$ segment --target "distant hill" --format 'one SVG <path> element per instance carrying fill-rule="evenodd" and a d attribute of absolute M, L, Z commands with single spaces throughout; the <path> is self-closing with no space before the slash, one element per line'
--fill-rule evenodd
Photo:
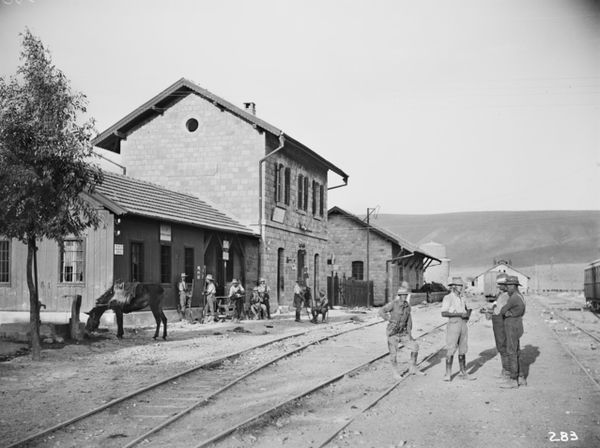
<path fill-rule="evenodd" d="M 513 266 L 525 266 L 585 263 L 600 258 L 600 211 L 521 211 L 517 212 L 469 212 L 445 214 L 418 215 L 382 214 L 371 221 L 373 225 L 388 229 L 409 241 L 419 245 L 431 241 L 445 245 L 448 257 L 455 268 L 471 266 L 491 266 L 494 259 L 504 259 L 512 261 Z"/>

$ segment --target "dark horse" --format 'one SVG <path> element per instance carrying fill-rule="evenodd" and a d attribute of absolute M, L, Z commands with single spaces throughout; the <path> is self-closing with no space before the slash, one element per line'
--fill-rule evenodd
<path fill-rule="evenodd" d="M 164 289 L 160 285 L 152 284 L 130 283 L 116 283 L 104 293 L 96 300 L 96 306 L 87 313 L 89 317 L 86 324 L 86 332 L 91 332 L 96 330 L 99 326 L 101 316 L 108 309 L 112 309 L 116 316 L 118 328 L 117 337 L 122 339 L 123 333 L 123 314 L 137 311 L 149 306 L 154 316 L 157 325 L 154 339 L 158 338 L 161 320 L 163 324 L 163 339 L 167 338 L 167 319 L 162 309 L 161 301 L 162 301 Z"/>

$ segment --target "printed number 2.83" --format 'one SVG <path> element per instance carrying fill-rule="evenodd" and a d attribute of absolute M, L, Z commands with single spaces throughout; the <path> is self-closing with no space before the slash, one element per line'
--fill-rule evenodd
<path fill-rule="evenodd" d="M 574 441 L 579 440 L 577 434 L 573 431 L 568 432 L 570 433 L 564 432 L 557 433 L 553 432 L 549 432 L 550 438 L 549 436 L 549 441 L 554 442 L 561 442 Z"/>

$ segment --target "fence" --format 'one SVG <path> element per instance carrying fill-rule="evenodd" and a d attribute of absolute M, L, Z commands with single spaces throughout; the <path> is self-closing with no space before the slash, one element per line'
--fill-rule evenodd
<path fill-rule="evenodd" d="M 373 298 L 373 281 L 357 280 L 352 278 L 338 277 L 337 274 L 332 277 L 328 277 L 327 282 L 327 288 L 329 303 L 335 306 L 360 307 L 367 307 L 372 306 Z"/>

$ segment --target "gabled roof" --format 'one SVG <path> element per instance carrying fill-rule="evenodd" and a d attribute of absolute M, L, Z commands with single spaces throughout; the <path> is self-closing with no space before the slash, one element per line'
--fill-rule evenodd
<path fill-rule="evenodd" d="M 104 171 L 104 180 L 101 185 L 97 185 L 92 197 L 114 213 L 118 215 L 125 215 L 130 214 L 169 222 L 185 224 L 192 226 L 235 233 L 258 236 L 254 231 L 238 222 L 205 202 L 194 196 L 169 190 L 161 186 L 122 175 Z"/>
<path fill-rule="evenodd" d="M 189 80 L 182 78 L 142 105 L 93 139 L 91 144 L 120 154 L 120 141 L 127 138 L 127 135 L 141 123 L 151 118 L 161 114 L 167 109 L 183 98 L 191 94 L 196 94 L 220 108 L 229 112 L 259 129 L 266 131 L 278 137 L 281 135 L 294 146 L 346 180 L 349 176 L 339 168 L 296 140 L 286 134 L 278 128 L 203 88 Z"/>
<path fill-rule="evenodd" d="M 476 278 L 486 273 L 491 271 L 497 267 L 500 266 L 505 266 L 519 273 L 529 279 L 531 278 L 525 274 L 512 266 L 506 263 L 498 263 L 481 273 L 475 276 L 474 278 Z"/>
<path fill-rule="evenodd" d="M 373 225 L 369 222 L 369 229 L 383 238 L 408 250 L 411 252 L 421 254 L 428 258 L 441 262 L 438 258 L 426 252 L 414 244 L 409 242 L 391 231 Z M 328 216 L 332 214 L 339 214 L 351 220 L 360 226 L 366 228 L 367 224 L 364 220 L 355 215 L 348 212 L 336 206 L 328 210 Z"/>

